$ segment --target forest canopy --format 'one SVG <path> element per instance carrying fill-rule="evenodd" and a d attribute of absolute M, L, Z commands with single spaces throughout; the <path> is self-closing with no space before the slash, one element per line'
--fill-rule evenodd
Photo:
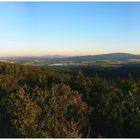
<path fill-rule="evenodd" d="M 75 74 L 52 68 L 47 68 L 32 66 L 25 66 L 16 64 L 0 63 L 0 137 L 3 138 L 103 138 L 140 137 L 140 81 L 139 77 L 133 77 L 133 75 L 129 74 L 125 77 L 120 76 L 107 78 L 100 76 L 95 73 L 89 76 L 80 70 Z"/>

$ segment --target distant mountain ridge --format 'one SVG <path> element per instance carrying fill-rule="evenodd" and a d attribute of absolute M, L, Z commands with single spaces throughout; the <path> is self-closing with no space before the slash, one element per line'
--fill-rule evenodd
<path fill-rule="evenodd" d="M 50 59 L 48 58 L 53 59 L 57 58 L 60 59 L 58 58 L 62 59 L 60 58 L 64 59 L 62 58 L 73 59 L 78 59 L 76 58 L 80 59 L 78 58 L 85 59 L 89 59 L 87 58 L 96 59 L 132 59 L 130 58 L 134 59 L 132 58 L 136 59 L 138 58 L 139 60 L 140 56 L 140 55 L 138 55 L 127 53 L 107 53 L 109 54 L 105 54 L 91 55 L 75 56 L 59 55 L 51 55 L 35 56 L 14 56 L 0 57 L 0 58 L 9 59 L 7 58 L 12 59 L 22 58 L 26 58 L 29 59 L 27 58 L 41 59 L 39 58 Z"/>
<path fill-rule="evenodd" d="M 13 63 L 17 63 L 27 65 L 45 66 L 46 65 L 57 65 L 55 66 L 62 65 L 97 65 L 115 65 L 115 64 L 117 65 L 129 63 L 140 63 L 140 55 L 138 55 L 127 53 L 111 53 L 107 54 L 92 55 L 78 56 L 73 56 L 55 55 L 37 56 L 13 57 L 6 57 L 0 58 L 1 62 L 2 60 L 8 62 L 6 61 Z"/>
<path fill-rule="evenodd" d="M 92 55 L 81 56 L 77 56 L 73 57 L 67 59 L 69 59 L 77 61 L 80 60 L 84 61 L 95 60 L 100 60 L 104 59 L 109 60 L 119 60 L 134 59 L 140 59 L 140 55 L 136 55 L 127 53 L 108 53 L 110 54 L 106 54 Z"/>

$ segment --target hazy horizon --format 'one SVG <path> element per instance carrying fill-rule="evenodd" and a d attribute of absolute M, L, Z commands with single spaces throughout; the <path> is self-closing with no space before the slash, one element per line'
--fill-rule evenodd
<path fill-rule="evenodd" d="M 140 42 L 139 38 L 140 34 L 140 2 L 0 2 L 0 47 L 0 56 L 4 57 L 11 56 L 32 56 L 55 55 L 63 55 L 67 56 L 84 55 L 91 55 L 111 53 L 119 52 L 136 54 L 140 54 Z"/>
<path fill-rule="evenodd" d="M 85 54 L 81 55 L 83 54 L 79 55 L 74 54 L 76 55 L 63 55 L 59 54 L 61 55 L 57 54 L 52 54 L 46 55 L 48 54 L 42 55 L 9 55 L 5 56 L 7 55 L 3 56 L 0 56 L 0 58 L 4 58 L 8 57 L 6 58 L 11 57 L 39 57 L 52 56 L 56 56 L 69 57 L 82 56 L 89 56 L 87 55 L 91 56 L 98 55 L 111 54 L 120 54 L 118 53 L 125 54 L 129 54 L 136 55 L 140 55 L 139 53 L 135 53 L 123 52 L 107 52 L 109 53 L 105 53 L 91 54 Z"/>

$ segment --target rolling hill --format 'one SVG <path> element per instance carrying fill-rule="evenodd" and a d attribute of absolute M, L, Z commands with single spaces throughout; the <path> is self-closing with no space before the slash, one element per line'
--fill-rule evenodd
<path fill-rule="evenodd" d="M 63 56 L 59 55 L 39 56 L 20 57 L 9 57 L 1 58 L 1 60 L 6 61 L 12 62 L 14 63 L 18 63 L 26 65 L 41 65 L 39 66 L 48 65 L 54 65 L 58 66 L 63 65 L 116 65 L 132 63 L 140 63 L 140 55 L 136 55 L 127 53 L 110 53 L 108 54 L 93 55 L 79 56 Z"/>

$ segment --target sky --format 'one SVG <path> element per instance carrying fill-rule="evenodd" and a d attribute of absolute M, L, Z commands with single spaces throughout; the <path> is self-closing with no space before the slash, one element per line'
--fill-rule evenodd
<path fill-rule="evenodd" d="M 29 56 L 52 55 L 90 55 L 106 53 L 119 52 L 124 52 L 129 53 L 140 54 L 140 2 L 74 2 L 0 2 L 0 56 Z"/>

